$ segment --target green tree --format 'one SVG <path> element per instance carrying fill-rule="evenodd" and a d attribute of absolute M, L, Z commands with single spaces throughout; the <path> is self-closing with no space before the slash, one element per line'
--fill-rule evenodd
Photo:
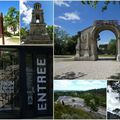
<path fill-rule="evenodd" d="M 90 106 L 90 101 L 93 97 L 93 95 L 89 93 L 87 93 L 84 95 L 84 99 L 87 106 Z"/>
<path fill-rule="evenodd" d="M 116 55 L 116 48 L 117 50 L 116 44 L 117 40 L 111 39 L 108 45 L 108 49 L 107 47 L 109 54 Z"/>
<path fill-rule="evenodd" d="M 54 30 L 54 47 L 55 45 L 54 50 L 55 55 L 65 55 L 66 54 L 68 39 L 69 41 L 69 36 L 66 32 L 66 31 L 63 30 L 58 27 L 55 27 Z"/>
<path fill-rule="evenodd" d="M 94 99 L 92 99 L 89 104 L 89 105 L 91 108 L 91 110 L 97 112 L 98 110 L 98 109 L 95 103 Z"/>
<path fill-rule="evenodd" d="M 53 40 L 53 26 L 47 26 L 47 31 L 49 35 L 51 40 Z"/>
<path fill-rule="evenodd" d="M 95 95 L 94 98 L 96 106 L 100 107 L 98 106 L 100 106 L 100 101 L 99 96 Z"/>
<path fill-rule="evenodd" d="M 30 31 L 26 28 L 28 27 L 24 27 L 23 29 L 23 26 L 20 30 L 21 39 L 25 39 L 27 36 L 29 32 Z"/>
<path fill-rule="evenodd" d="M 76 35 L 71 37 L 70 37 L 67 43 L 67 53 L 71 55 L 72 53 L 74 55 L 76 52 L 75 47 L 77 43 L 77 37 L 79 36 Z"/>
<path fill-rule="evenodd" d="M 120 1 L 115 1 L 105 0 L 101 9 L 102 13 L 103 12 L 107 10 L 109 5 L 111 4 L 109 3 L 116 4 L 120 4 Z M 81 3 L 84 5 L 89 5 L 94 8 L 96 8 L 100 1 L 93 1 L 89 0 L 91 1 L 82 0 Z"/>
<path fill-rule="evenodd" d="M 77 35 L 73 36 L 71 36 L 65 31 L 58 27 L 55 27 L 54 30 L 54 38 L 55 48 L 55 52 L 54 50 L 55 55 L 70 55 L 75 54 L 76 50 L 75 51 L 75 47 L 77 43 Z"/>
<path fill-rule="evenodd" d="M 19 11 L 16 10 L 16 8 L 12 7 L 10 8 L 9 9 L 5 17 L 4 18 L 5 24 L 5 28 L 10 27 L 11 29 L 14 33 L 15 36 L 15 32 L 19 26 Z"/>

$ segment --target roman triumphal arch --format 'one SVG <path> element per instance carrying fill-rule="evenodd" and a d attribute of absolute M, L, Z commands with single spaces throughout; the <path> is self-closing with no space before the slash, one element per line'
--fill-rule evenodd
<path fill-rule="evenodd" d="M 96 20 L 93 24 L 93 25 L 79 32 L 78 33 L 78 38 L 76 48 L 76 54 L 74 58 L 76 60 L 89 60 L 93 61 L 98 59 L 97 50 L 97 38 L 100 32 L 105 30 L 109 30 L 113 32 L 115 34 L 117 41 L 117 61 L 120 61 L 120 24 L 119 26 L 118 21 L 114 20 Z"/>

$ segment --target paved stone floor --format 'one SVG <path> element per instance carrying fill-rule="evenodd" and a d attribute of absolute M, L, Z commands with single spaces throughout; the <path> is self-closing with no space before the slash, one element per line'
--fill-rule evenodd
<path fill-rule="evenodd" d="M 54 71 L 55 78 L 53 79 L 58 79 L 55 76 L 61 75 L 60 76 L 68 72 L 71 72 L 76 74 L 81 73 L 82 75 L 75 78 L 76 79 L 101 79 L 99 80 L 106 79 L 120 79 L 120 62 L 118 62 L 114 60 L 106 60 L 90 61 L 57 61 L 59 60 L 55 61 L 54 66 L 55 70 Z"/>

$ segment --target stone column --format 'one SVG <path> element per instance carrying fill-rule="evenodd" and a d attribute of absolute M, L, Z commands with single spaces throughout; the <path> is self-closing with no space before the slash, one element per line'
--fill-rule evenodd
<path fill-rule="evenodd" d="M 44 15 L 43 10 L 41 13 L 42 23 L 44 23 L 44 16 L 43 18 Z"/>
<path fill-rule="evenodd" d="M 39 23 L 42 23 L 41 13 L 40 15 L 39 13 Z"/>
<path fill-rule="evenodd" d="M 34 23 L 34 18 L 33 20 L 34 16 L 33 18 L 34 14 L 32 10 L 32 14 L 31 23 Z"/>
<path fill-rule="evenodd" d="M 84 55 L 84 56 L 88 58 L 89 56 L 89 33 L 87 33 L 86 37 L 85 35 L 86 43 L 86 48 L 85 46 L 86 51 Z"/>
<path fill-rule="evenodd" d="M 79 60 L 80 58 L 80 38 L 78 37 L 77 41 L 76 50 L 76 54 L 74 58 L 74 60 Z"/>
<path fill-rule="evenodd" d="M 92 61 L 96 60 L 96 46 L 95 48 L 96 43 L 94 38 L 95 37 L 91 36 L 91 60 L 94 60 Z"/>
<path fill-rule="evenodd" d="M 117 61 L 119 61 L 120 63 L 120 36 L 118 36 L 117 41 Z"/>

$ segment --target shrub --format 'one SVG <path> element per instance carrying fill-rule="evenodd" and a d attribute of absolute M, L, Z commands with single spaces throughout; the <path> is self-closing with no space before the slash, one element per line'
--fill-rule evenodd
<path fill-rule="evenodd" d="M 9 32 L 7 31 L 4 32 L 5 36 L 10 37 L 13 35 Z"/>
<path fill-rule="evenodd" d="M 14 35 L 15 36 L 19 36 L 19 32 Z"/>

